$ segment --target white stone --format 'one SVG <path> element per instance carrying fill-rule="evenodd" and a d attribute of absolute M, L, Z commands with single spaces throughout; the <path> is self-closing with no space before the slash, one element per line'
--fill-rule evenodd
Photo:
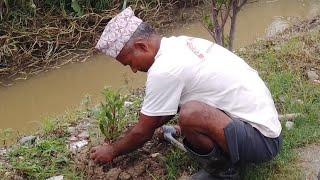
<path fill-rule="evenodd" d="M 295 123 L 291 121 L 287 121 L 285 125 L 288 130 L 291 130 L 293 128 L 294 124 Z"/>
<path fill-rule="evenodd" d="M 128 108 L 133 105 L 133 102 L 127 101 L 124 102 L 124 107 L 127 108 Z"/>
<path fill-rule="evenodd" d="M 162 154 L 158 153 L 154 153 L 150 155 L 152 156 L 150 157 L 154 158 Z"/>
<path fill-rule="evenodd" d="M 21 145 L 32 144 L 34 143 L 37 137 L 35 136 L 27 136 L 22 138 L 21 138 L 19 142 L 20 142 Z"/>
<path fill-rule="evenodd" d="M 51 177 L 47 179 L 45 180 L 63 180 L 64 178 L 64 176 L 60 175 L 58 176 Z"/>
<path fill-rule="evenodd" d="M 80 152 L 82 148 L 86 146 L 88 143 L 88 141 L 86 140 L 82 140 L 80 141 L 74 142 L 69 145 L 69 150 L 74 153 Z"/>
<path fill-rule="evenodd" d="M 76 137 L 74 136 L 72 136 L 67 139 L 72 142 L 80 140 Z"/>
<path fill-rule="evenodd" d="M 71 134 L 75 133 L 76 129 L 75 127 L 68 127 L 67 131 L 69 131 L 67 132 Z"/>
<path fill-rule="evenodd" d="M 7 153 L 7 149 L 4 148 L 0 148 L 0 156 L 3 156 Z"/>
<path fill-rule="evenodd" d="M 77 136 L 81 139 L 89 139 L 90 136 L 88 131 L 84 131 L 82 132 Z"/>
<path fill-rule="evenodd" d="M 309 79 L 309 80 L 313 81 L 318 79 L 319 77 L 319 75 L 315 72 L 317 71 L 309 71 L 308 70 L 307 75 Z"/>

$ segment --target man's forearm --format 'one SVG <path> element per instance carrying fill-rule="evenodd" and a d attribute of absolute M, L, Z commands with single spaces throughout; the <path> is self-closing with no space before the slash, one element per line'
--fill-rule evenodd
<path fill-rule="evenodd" d="M 154 131 L 140 131 L 142 130 L 138 127 L 136 126 L 128 132 L 124 137 L 112 144 L 116 152 L 115 152 L 117 156 L 121 155 L 126 154 L 135 150 L 142 146 L 145 143 L 152 138 Z"/>
<path fill-rule="evenodd" d="M 151 117 L 143 115 L 140 115 L 138 124 L 136 124 L 134 128 L 129 131 L 124 137 L 112 144 L 114 148 L 115 154 L 117 156 L 125 154 L 137 149 L 143 145 L 146 142 L 151 139 L 153 135 L 156 128 L 160 127 L 171 119 L 174 116 L 167 116 Z"/>

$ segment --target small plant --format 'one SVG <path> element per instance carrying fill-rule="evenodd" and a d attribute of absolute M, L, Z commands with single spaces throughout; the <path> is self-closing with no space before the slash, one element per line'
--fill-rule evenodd
<path fill-rule="evenodd" d="M 0 129 L 0 137 L 1 145 L 5 147 L 7 146 L 7 144 L 13 136 L 13 130 L 9 128 L 7 129 Z"/>
<path fill-rule="evenodd" d="M 107 141 L 111 141 L 118 137 L 127 124 L 127 122 L 125 119 L 125 110 L 123 106 L 124 104 L 124 99 L 118 91 L 114 91 L 109 88 L 105 88 L 103 91 L 103 94 L 105 98 L 105 104 L 101 102 L 101 108 L 100 113 L 98 118 L 99 122 L 99 126 L 100 130 L 105 137 L 106 142 Z"/>

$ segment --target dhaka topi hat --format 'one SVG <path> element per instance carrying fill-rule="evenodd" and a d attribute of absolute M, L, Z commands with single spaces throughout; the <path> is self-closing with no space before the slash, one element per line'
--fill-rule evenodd
<path fill-rule="evenodd" d="M 128 7 L 109 21 L 104 30 L 95 48 L 99 50 L 105 54 L 114 58 L 116 58 L 119 54 L 122 49 L 129 40 L 140 24 L 141 24 L 142 20 L 136 17 L 131 7 Z"/>

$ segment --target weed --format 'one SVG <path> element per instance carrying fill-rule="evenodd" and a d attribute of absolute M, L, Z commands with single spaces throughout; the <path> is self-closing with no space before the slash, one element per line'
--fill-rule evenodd
<path fill-rule="evenodd" d="M 169 154 L 166 157 L 166 161 L 167 179 L 170 180 L 177 179 L 177 178 L 182 172 L 183 171 L 191 171 L 187 173 L 192 173 L 196 171 L 197 167 L 197 166 L 194 161 L 193 161 L 182 151 L 176 148 L 172 149 L 171 149 Z"/>
<path fill-rule="evenodd" d="M 7 129 L 0 129 L 0 141 L 2 142 L 2 146 L 6 147 L 8 142 L 12 140 L 11 139 L 13 135 L 13 130 L 9 128 Z"/>
<path fill-rule="evenodd" d="M 101 110 L 98 118 L 99 122 L 99 126 L 100 130 L 105 137 L 106 141 L 111 141 L 117 138 L 124 129 L 127 124 L 127 122 L 125 119 L 125 113 L 123 105 L 124 105 L 124 99 L 118 91 L 114 91 L 109 88 L 105 88 L 103 91 L 103 94 L 105 98 L 105 103 L 101 103 Z"/>
<path fill-rule="evenodd" d="M 62 136 L 67 133 L 67 127 L 72 123 L 76 122 L 79 118 L 80 117 L 84 116 L 83 115 L 82 110 L 80 113 L 76 111 L 72 111 L 70 112 L 66 111 L 64 115 L 55 117 L 47 117 L 42 121 L 40 129 L 41 132 L 40 133 L 46 136 L 55 136 L 57 137 Z"/>

